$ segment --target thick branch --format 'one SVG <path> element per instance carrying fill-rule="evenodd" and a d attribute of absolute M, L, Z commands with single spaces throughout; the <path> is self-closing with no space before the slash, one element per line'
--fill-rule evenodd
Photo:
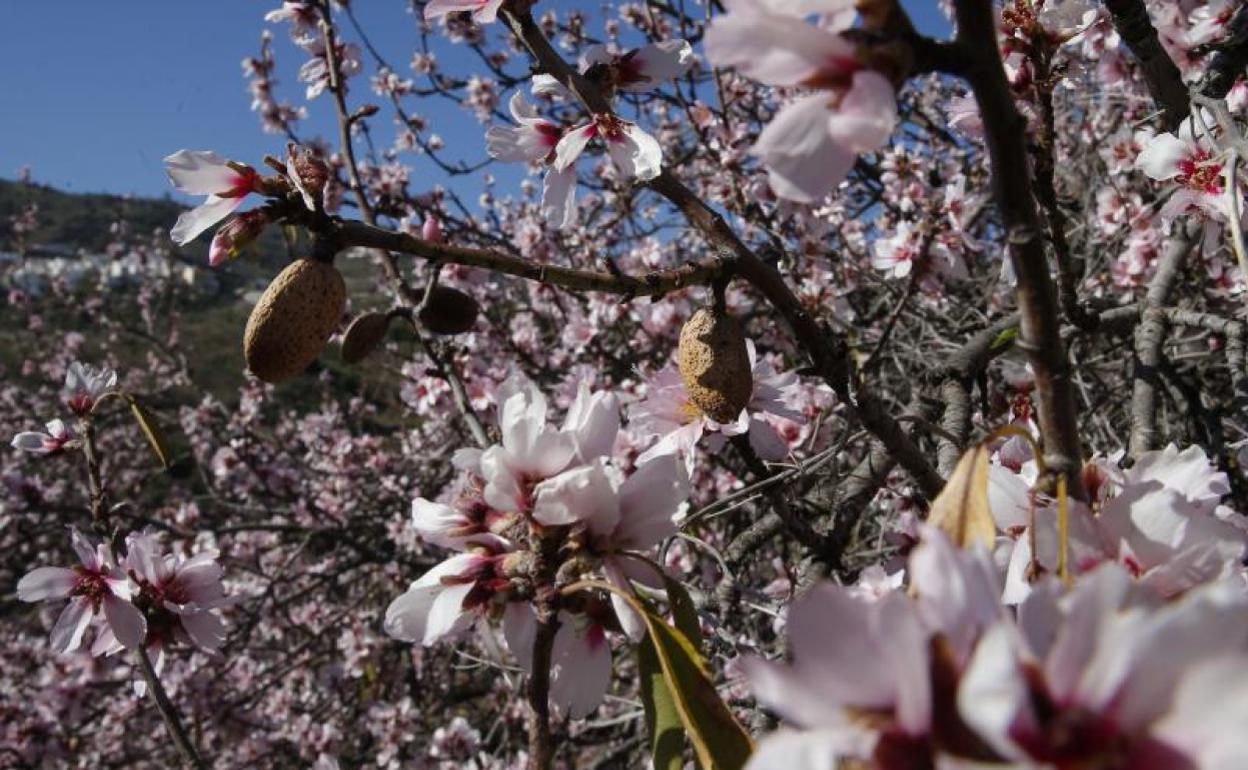
<path fill-rule="evenodd" d="M 1159 262 L 1141 309 L 1141 320 L 1135 332 L 1134 345 L 1133 385 L 1131 405 L 1131 430 L 1129 442 L 1129 457 L 1136 459 L 1143 453 L 1156 448 L 1157 431 L 1156 422 L 1157 396 L 1160 384 L 1159 367 L 1162 361 L 1162 347 L 1166 338 L 1167 324 L 1165 305 L 1176 283 L 1184 262 L 1193 245 L 1189 232 L 1180 231 L 1167 246 Z"/>
<path fill-rule="evenodd" d="M 1105 0 L 1104 4 L 1111 14 L 1114 25 L 1123 41 L 1137 58 L 1154 101 L 1164 110 L 1166 131 L 1173 131 L 1190 114 L 1190 99 L 1179 70 L 1161 44 L 1156 30 L 1152 24 L 1143 0 Z"/>
<path fill-rule="evenodd" d="M 1025 142 L 1025 123 L 1015 106 L 998 51 L 992 3 L 987 0 L 957 0 L 958 40 L 976 53 L 977 62 L 966 74 L 980 107 L 993 173 L 993 184 L 1017 280 L 1017 296 L 1021 320 L 1021 347 L 1026 351 L 1035 374 L 1039 408 L 1039 426 L 1042 433 L 1047 464 L 1052 472 L 1066 475 L 1073 494 L 1082 498 L 1084 494 L 1078 472 L 1083 462 L 1076 412 L 1076 403 L 1068 356 L 1060 336 L 1061 326 L 1054 285 L 1046 259 Z"/>
<path fill-rule="evenodd" d="M 391 231 L 364 223 L 350 220 L 334 220 L 332 236 L 343 246 L 357 246 L 407 254 L 442 263 L 476 267 L 574 290 L 602 292 L 630 296 L 647 296 L 656 297 L 690 286 L 708 284 L 726 270 L 726 263 L 721 258 L 711 257 L 666 271 L 648 273 L 641 277 L 571 268 L 531 261 L 497 251 L 426 241 L 404 233 Z"/>

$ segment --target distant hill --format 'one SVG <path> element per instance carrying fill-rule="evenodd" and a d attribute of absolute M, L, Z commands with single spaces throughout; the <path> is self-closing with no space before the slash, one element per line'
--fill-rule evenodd
<path fill-rule="evenodd" d="M 32 202 L 39 206 L 39 227 L 30 238 L 33 243 L 64 244 L 94 252 L 102 251 L 110 239 L 110 225 L 119 220 L 127 220 L 135 234 L 145 234 L 158 228 L 167 229 L 174 223 L 184 206 L 167 197 L 159 199 L 130 197 L 104 194 L 86 194 L 66 193 L 38 183 L 28 184 L 0 179 L 0 249 L 12 247 L 10 218 Z"/>

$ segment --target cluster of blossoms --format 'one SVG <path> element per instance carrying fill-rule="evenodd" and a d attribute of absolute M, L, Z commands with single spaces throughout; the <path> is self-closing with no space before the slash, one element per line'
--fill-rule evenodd
<path fill-rule="evenodd" d="M 509 108 L 516 127 L 494 126 L 486 133 L 490 157 L 507 162 L 525 162 L 547 168 L 543 186 L 542 205 L 550 222 L 557 227 L 569 227 L 576 222 L 575 190 L 577 178 L 575 163 L 592 139 L 602 139 L 611 160 L 622 175 L 643 182 L 654 179 L 661 171 L 662 151 L 657 140 L 635 124 L 609 114 L 593 115 L 585 125 L 571 127 L 543 118 L 518 90 L 510 99 Z M 592 46 L 581 58 L 580 69 L 607 93 L 648 91 L 687 72 L 694 64 L 692 49 L 684 39 L 648 45 L 619 55 L 602 46 Z M 533 78 L 532 89 L 535 96 L 548 98 L 570 96 L 565 87 L 549 74 Z"/>
<path fill-rule="evenodd" d="M 100 369 L 78 362 L 74 362 L 67 368 L 62 395 L 63 403 L 74 415 L 80 418 L 89 415 L 99 400 L 117 390 L 117 373 L 107 368 Z M 10 443 L 13 448 L 33 453 L 48 455 L 77 448 L 79 444 L 78 435 L 74 427 L 62 419 L 56 418 L 46 423 L 46 432 L 27 431 L 16 434 Z"/>
<path fill-rule="evenodd" d="M 689 490 L 683 466 L 670 454 L 651 459 L 628 472 L 613 454 L 620 423 L 617 397 L 582 388 L 560 428 L 547 424 L 547 402 L 540 389 L 519 375 L 500 384 L 495 397 L 501 442 L 483 450 L 463 449 L 456 453 L 454 463 L 463 475 L 456 491 L 444 504 L 418 497 L 412 508 L 412 526 L 426 541 L 458 552 L 419 577 L 386 611 L 385 628 L 392 637 L 429 645 L 480 620 L 501 619 L 505 641 L 522 667 L 530 668 L 537 618 L 532 604 L 538 591 L 547 590 L 556 573 L 564 581 L 596 572 L 625 592 L 635 593 L 634 583 L 662 588 L 662 574 L 645 553 L 676 531 L 676 521 Z M 635 639 L 645 632 L 640 620 L 622 599 L 613 595 L 609 605 L 591 598 L 559 609 L 552 656 L 551 700 L 573 717 L 583 717 L 597 706 L 610 683 L 611 655 L 606 629 L 620 629 Z"/>
<path fill-rule="evenodd" d="M 799 729 L 784 729 L 763 739 L 749 768 L 825 768 L 849 765 L 886 770 L 915 767 L 1031 768 L 1054 767 L 1222 769 L 1240 766 L 1248 749 L 1242 729 L 1248 689 L 1248 591 L 1242 577 L 1200 584 L 1168 603 L 1134 582 L 1121 566 L 1108 563 L 1086 574 L 1069 590 L 1055 578 L 1040 580 L 1017 607 L 1002 604 L 1001 573 L 987 551 L 958 551 L 939 530 L 925 529 L 907 567 L 908 588 L 819 586 L 794 603 L 787 618 L 792 664 L 748 660 L 745 668 L 757 698 Z"/>
<path fill-rule="evenodd" d="M 222 572 L 213 551 L 202 551 L 189 559 L 180 554 L 165 553 L 152 532 L 132 533 L 125 538 L 125 557 L 118 560 L 106 543 L 93 544 L 76 529 L 71 529 L 71 544 L 81 563 L 74 567 L 39 567 L 25 575 L 16 587 L 19 600 L 30 602 L 69 599 L 50 632 L 51 649 L 62 654 L 78 650 L 88 629 L 94 629 L 91 655 L 108 655 L 124 649 L 148 648 L 156 654 L 156 671 L 161 668 L 166 648 L 173 642 L 191 644 L 213 653 L 225 642 L 225 627 L 216 610 L 229 602 L 221 581 Z"/>

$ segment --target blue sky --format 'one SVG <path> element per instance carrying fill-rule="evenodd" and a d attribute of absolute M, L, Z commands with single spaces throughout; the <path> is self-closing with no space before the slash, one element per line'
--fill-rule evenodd
<path fill-rule="evenodd" d="M 280 137 L 264 134 L 250 108 L 240 61 L 258 51 L 264 13 L 280 5 L 280 0 L 216 0 L 197 3 L 186 0 L 128 0 L 123 3 L 45 0 L 5 3 L 5 34 L 0 53 L 0 177 L 13 178 L 21 166 L 30 164 L 36 181 L 71 191 L 160 195 L 169 190 L 160 159 L 179 148 L 213 149 L 224 155 L 257 164 L 265 153 L 280 154 L 284 144 Z M 404 77 L 418 38 L 417 27 L 403 0 L 357 0 L 352 5 L 373 42 Z M 470 114 L 447 101 L 412 104 L 447 139 L 451 159 L 479 160 L 483 151 L 483 129 Z M 285 29 L 274 27 L 280 99 L 303 104 L 296 72 L 304 57 L 288 42 Z M 334 136 L 332 104 L 324 97 L 309 104 L 310 117 L 300 128 L 301 135 Z M 942 33 L 947 27 L 933 0 L 906 1 L 920 29 Z M 599 13 L 604 3 L 579 0 L 546 0 L 538 7 L 577 8 Z M 358 77 L 351 95 L 353 104 L 378 100 Z M 450 70 L 465 53 L 443 43 L 439 58 Z M 419 174 L 420 159 L 408 157 Z M 465 180 L 456 187 L 476 184 Z"/>

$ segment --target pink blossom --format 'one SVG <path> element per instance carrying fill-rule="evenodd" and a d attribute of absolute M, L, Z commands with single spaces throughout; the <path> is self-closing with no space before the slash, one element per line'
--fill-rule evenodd
<path fill-rule="evenodd" d="M 967 668 L 957 698 L 958 711 L 966 721 L 1005 761 L 1055 763 L 1061 766 L 1098 766 L 1113 756 L 1115 768 L 1215 768 L 1234 757 L 1243 760 L 1245 746 L 1242 731 L 1227 727 L 1219 712 L 1243 718 L 1243 694 L 1248 688 L 1248 627 L 1242 622 L 1248 603 L 1242 588 L 1223 583 L 1202 587 L 1174 603 L 1159 606 L 1133 593 L 1128 574 L 1111 564 L 1082 581 L 1060 602 L 1053 582 L 1036 591 L 1020 609 L 1017 624 L 1002 620 L 983 636 Z"/>
<path fill-rule="evenodd" d="M 1161 212 L 1164 219 L 1171 220 L 1192 210 L 1197 210 L 1216 220 L 1223 221 L 1227 218 L 1223 164 L 1214 158 L 1214 154 L 1202 147 L 1195 134 L 1190 117 L 1180 128 L 1179 135 L 1160 133 L 1149 140 L 1137 158 L 1136 165 L 1148 176 L 1157 181 L 1172 181 L 1175 185 Z"/>
<path fill-rule="evenodd" d="M 599 138 L 605 143 L 608 154 L 621 173 L 642 182 L 651 180 L 660 174 L 662 159 L 662 151 L 657 141 L 637 125 L 608 114 L 596 114 L 590 123 L 568 130 L 556 145 L 553 166 L 556 170 L 563 171 L 569 168 L 579 157 L 592 139 Z"/>
<path fill-rule="evenodd" d="M 128 648 L 134 648 L 143 642 L 147 628 L 144 618 L 131 602 L 133 587 L 126 575 L 117 567 L 111 552 L 104 543 L 94 546 L 75 529 L 71 529 L 71 543 L 81 563 L 73 568 L 47 567 L 36 568 L 23 577 L 17 587 L 18 599 L 28 602 L 69 598 L 69 603 L 61 613 L 51 632 L 50 643 L 53 650 L 59 653 L 73 652 L 79 647 L 88 626 L 98 618 L 102 618 L 111 643 L 113 638 Z"/>
<path fill-rule="evenodd" d="M 893 86 L 885 76 L 868 68 L 857 57 L 854 45 L 840 34 L 846 11 L 852 9 L 852 3 L 835 0 L 802 4 L 783 4 L 753 0 L 738 0 L 730 4 L 728 13 L 715 18 L 706 33 L 707 56 L 716 66 L 733 67 L 746 76 L 774 86 L 818 89 L 785 105 L 762 132 L 752 150 L 768 170 L 770 184 L 778 196 L 807 204 L 820 200 L 843 181 L 859 154 L 880 148 L 889 137 L 896 122 L 896 102 Z M 834 15 L 830 29 L 806 23 L 804 16 L 814 12 Z"/>
<path fill-rule="evenodd" d="M 174 640 L 187 642 L 211 652 L 220 648 L 225 638 L 225 626 L 215 610 L 229 603 L 222 584 L 222 568 L 216 561 L 216 551 L 204 550 L 188 558 L 180 553 L 163 554 L 154 534 L 145 532 L 128 535 L 126 542 L 127 554 L 122 566 L 132 578 L 136 587 L 134 602 L 146 613 L 149 644 L 164 646 Z"/>
<path fill-rule="evenodd" d="M 706 431 L 725 437 L 747 434 L 752 448 L 764 460 L 781 460 L 789 453 L 788 443 L 766 417 L 772 416 L 798 423 L 805 423 L 805 416 L 789 407 L 797 384 L 797 376 L 792 372 L 777 373 L 766 360 L 757 356 L 753 342 L 747 339 L 747 348 L 752 368 L 754 386 L 750 401 L 734 423 L 722 425 L 706 415 L 691 401 L 674 363 L 670 363 L 648 380 L 645 387 L 646 397 L 630 408 L 630 428 L 643 437 L 659 437 L 638 458 L 639 464 L 664 454 L 676 453 L 685 460 L 688 473 L 693 474 L 696 457 L 694 449 Z"/>
<path fill-rule="evenodd" d="M 63 392 L 63 397 L 66 404 L 76 415 L 84 415 L 89 413 L 100 398 L 114 391 L 117 383 L 117 375 L 115 371 L 105 367 L 98 368 L 78 362 L 73 362 L 68 366 Z"/>
<path fill-rule="evenodd" d="M 73 428 L 60 419 L 54 419 L 46 424 L 46 433 L 34 432 L 23 432 L 16 434 L 11 443 L 13 448 L 33 453 L 46 455 L 55 454 L 78 446 L 78 440 L 77 435 Z"/>
<path fill-rule="evenodd" d="M 427 20 L 431 20 L 443 17 L 453 13 L 464 12 L 471 12 L 473 20 L 479 24 L 488 24 L 494 22 L 504 0 L 430 0 L 425 7 L 424 15 Z"/>
<path fill-rule="evenodd" d="M 169 233 L 176 244 L 185 245 L 237 209 L 248 194 L 257 191 L 258 175 L 251 167 L 229 161 L 212 152 L 181 150 L 165 158 L 167 173 L 176 190 L 185 194 L 208 196 L 203 204 L 181 215 Z"/>

